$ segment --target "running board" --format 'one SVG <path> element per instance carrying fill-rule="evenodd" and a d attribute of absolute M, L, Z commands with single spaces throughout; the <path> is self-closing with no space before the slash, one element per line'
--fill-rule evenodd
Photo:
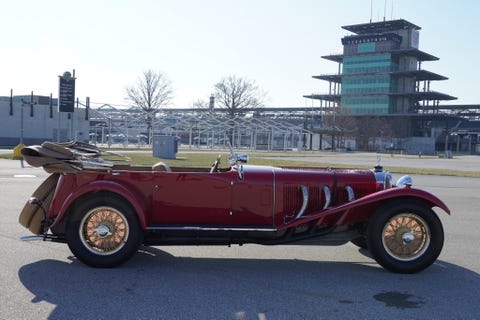
<path fill-rule="evenodd" d="M 27 242 L 30 241 L 47 241 L 56 242 L 65 243 L 65 239 L 52 235 L 35 235 L 31 236 L 26 236 L 20 237 L 20 240 L 23 241 Z"/>
<path fill-rule="evenodd" d="M 186 226 L 153 226 L 145 228 L 148 231 L 228 231 L 251 232 L 275 232 L 279 230 L 275 228 L 257 228 L 235 227 L 216 227 Z"/>

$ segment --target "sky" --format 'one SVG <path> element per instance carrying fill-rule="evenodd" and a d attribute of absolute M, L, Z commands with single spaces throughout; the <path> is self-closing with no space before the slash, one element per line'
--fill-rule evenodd
<path fill-rule="evenodd" d="M 265 106 L 270 107 L 299 107 L 320 105 L 318 101 L 303 98 L 303 94 L 328 93 L 328 82 L 314 79 L 313 75 L 337 73 L 338 64 L 321 58 L 321 56 L 342 53 L 341 37 L 351 34 L 340 26 L 395 19 L 404 19 L 421 27 L 419 49 L 441 59 L 437 61 L 423 63 L 421 68 L 446 76 L 449 80 L 432 82 L 430 88 L 459 98 L 444 104 L 480 104 L 480 98 L 477 94 L 480 66 L 478 62 L 480 21 L 477 16 L 480 11 L 480 1 L 472 0 L 328 0 L 80 0 L 17 0 L 2 2 L 2 14 L 0 18 L 1 41 L 0 66 L 0 96 L 9 96 L 12 88 L 15 95 L 33 94 L 58 96 L 58 76 L 75 68 L 76 82 L 76 94 L 83 102 L 88 95 L 93 106 L 104 104 L 127 106 L 125 87 L 134 85 L 146 69 L 162 72 L 170 80 L 174 94 L 171 107 L 188 108 L 197 100 L 208 100 L 215 84 L 225 77 L 232 75 L 254 81 L 266 94 Z"/>

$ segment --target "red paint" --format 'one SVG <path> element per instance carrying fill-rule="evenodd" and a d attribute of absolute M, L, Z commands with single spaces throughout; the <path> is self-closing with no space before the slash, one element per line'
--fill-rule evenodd
<path fill-rule="evenodd" d="M 145 228 L 152 225 L 225 226 L 233 227 L 244 226 L 284 229 L 304 223 L 314 223 L 320 226 L 327 225 L 344 225 L 368 220 L 370 216 L 380 204 L 392 199 L 401 197 L 418 199 L 432 207 L 437 206 L 450 213 L 446 205 L 436 197 L 425 191 L 412 188 L 394 188 L 377 192 L 377 185 L 372 171 L 368 170 L 323 169 L 307 168 L 281 168 L 264 166 L 244 166 L 244 173 L 241 179 L 235 169 L 219 173 L 197 172 L 164 172 L 123 170 L 99 172 L 85 172 L 61 176 L 52 202 L 48 212 L 48 218 L 56 217 L 55 226 L 68 214 L 73 203 L 81 197 L 107 191 L 121 195 L 130 203 L 138 215 L 141 226 Z M 294 219 L 302 204 L 301 185 L 309 189 L 309 204 L 302 218 Z M 326 199 L 321 189 L 327 185 L 332 194 L 332 201 L 328 209 L 323 209 Z M 347 185 L 354 190 L 355 200 L 348 203 L 346 189 Z"/>

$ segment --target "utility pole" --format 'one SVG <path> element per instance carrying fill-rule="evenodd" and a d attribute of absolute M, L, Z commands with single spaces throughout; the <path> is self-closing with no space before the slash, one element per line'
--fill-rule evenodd
<path fill-rule="evenodd" d="M 9 115 L 12 116 L 13 116 L 13 89 L 11 89 L 9 103 L 10 110 Z"/>
<path fill-rule="evenodd" d="M 26 105 L 30 105 L 30 116 L 33 117 L 34 115 L 33 110 L 33 106 L 37 104 L 37 103 L 33 101 L 33 92 L 32 90 L 30 98 L 30 102 L 27 102 L 22 99 L 21 100 L 22 104 L 21 109 L 21 119 L 20 138 L 20 144 L 23 144 L 24 138 L 24 117 L 23 106 Z"/>

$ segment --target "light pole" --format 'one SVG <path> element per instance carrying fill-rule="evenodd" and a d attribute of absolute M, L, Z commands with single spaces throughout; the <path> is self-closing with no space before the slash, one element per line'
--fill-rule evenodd
<path fill-rule="evenodd" d="M 447 128 L 446 130 L 445 145 L 445 158 L 448 158 L 447 151 L 448 153 L 448 140 L 449 132 Z"/>
<path fill-rule="evenodd" d="M 36 103 L 37 102 L 33 102 L 33 92 L 32 90 L 30 98 L 30 102 L 27 102 L 22 99 L 21 100 L 22 104 L 21 109 L 21 118 L 20 137 L 20 144 L 23 144 L 24 138 L 24 117 L 23 106 L 26 105 L 30 105 L 31 109 L 30 115 L 33 117 L 33 107 Z"/>

